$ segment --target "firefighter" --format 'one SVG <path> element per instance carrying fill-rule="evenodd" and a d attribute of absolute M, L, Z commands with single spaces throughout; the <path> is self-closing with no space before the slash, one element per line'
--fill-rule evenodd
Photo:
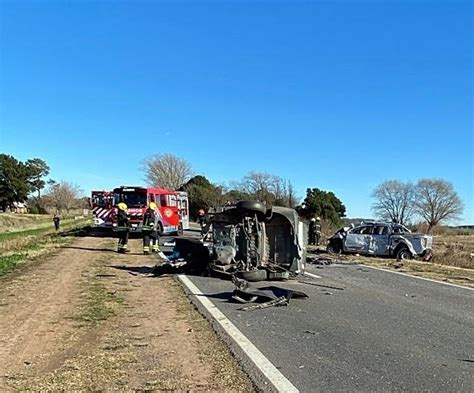
<path fill-rule="evenodd" d="M 308 244 L 311 245 L 315 245 L 316 243 L 316 230 L 315 228 L 316 224 L 316 220 L 313 216 L 313 219 L 312 217 L 309 224 L 308 235 Z"/>
<path fill-rule="evenodd" d="M 157 206 L 154 202 L 150 202 L 148 207 L 144 214 L 142 226 L 143 240 L 143 251 L 145 255 L 150 254 L 150 242 L 152 247 L 151 250 L 153 252 L 158 252 L 159 250 L 158 221 Z"/>
<path fill-rule="evenodd" d="M 117 251 L 120 253 L 128 252 L 128 244 L 129 228 L 129 224 L 128 207 L 123 201 L 116 206 L 118 207 L 117 218 L 118 247 Z"/>
<path fill-rule="evenodd" d="M 315 242 L 316 246 L 319 246 L 320 241 L 321 237 L 321 222 L 320 217 L 316 217 L 315 228 Z"/>
<path fill-rule="evenodd" d="M 321 218 L 317 217 L 316 218 L 312 217 L 309 225 L 308 236 L 308 243 L 311 245 L 319 245 L 319 243 L 321 235 L 321 230 L 320 219 Z"/>
<path fill-rule="evenodd" d="M 199 214 L 199 223 L 201 227 L 201 236 L 204 237 L 208 230 L 208 218 L 204 209 L 200 208 L 198 212 Z"/>

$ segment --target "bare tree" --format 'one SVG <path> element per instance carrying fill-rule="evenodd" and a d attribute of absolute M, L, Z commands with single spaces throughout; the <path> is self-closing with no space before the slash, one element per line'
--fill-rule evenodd
<path fill-rule="evenodd" d="M 149 184 L 156 187 L 160 187 L 175 190 L 179 188 L 189 180 L 193 174 L 192 166 L 187 161 L 172 154 L 161 154 L 159 155 L 154 155 L 144 160 L 142 169 L 145 174 L 146 179 Z"/>
<path fill-rule="evenodd" d="M 45 206 L 53 207 L 59 210 L 64 210 L 67 212 L 80 204 L 80 198 L 82 191 L 76 184 L 64 181 L 59 182 L 61 183 L 50 183 L 50 187 L 44 196 Z"/>
<path fill-rule="evenodd" d="M 463 211 L 463 206 L 462 202 L 454 189 L 452 184 L 442 179 L 420 179 L 416 185 L 416 207 L 417 213 L 428 223 L 428 232 L 439 223 L 459 218 Z"/>
<path fill-rule="evenodd" d="M 288 180 L 287 185 L 287 206 L 291 208 L 292 208 L 296 207 L 298 198 L 296 194 L 293 186 L 291 182 L 291 181 Z"/>
<path fill-rule="evenodd" d="M 239 186 L 239 190 L 247 194 L 260 201 L 271 205 L 277 198 L 276 193 L 278 193 L 278 197 L 280 197 L 282 193 L 282 179 L 274 175 L 264 172 L 250 171 L 243 179 Z"/>
<path fill-rule="evenodd" d="M 291 182 L 275 175 L 264 172 L 251 171 L 239 182 L 235 182 L 231 183 L 231 189 L 234 194 L 239 193 L 247 198 L 255 199 L 270 205 L 274 204 L 280 206 L 293 207 L 297 204 L 295 192 Z"/>
<path fill-rule="evenodd" d="M 405 183 L 397 180 L 390 180 L 384 182 L 375 188 L 371 196 L 376 199 L 372 207 L 373 212 L 379 217 L 385 220 L 406 224 L 409 219 L 414 215 L 414 198 L 415 194 L 413 184 L 409 182 Z"/>

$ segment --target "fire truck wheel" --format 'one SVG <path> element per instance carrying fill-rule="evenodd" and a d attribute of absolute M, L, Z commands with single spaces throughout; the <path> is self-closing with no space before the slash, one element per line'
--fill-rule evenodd
<path fill-rule="evenodd" d="M 267 210 L 265 205 L 263 203 L 256 201 L 241 201 L 236 204 L 237 209 L 241 209 L 251 211 L 253 212 L 265 214 Z"/>

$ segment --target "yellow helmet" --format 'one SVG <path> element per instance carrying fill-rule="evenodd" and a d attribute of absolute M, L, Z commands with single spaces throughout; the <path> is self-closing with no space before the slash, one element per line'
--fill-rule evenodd
<path fill-rule="evenodd" d="M 119 209 L 124 211 L 127 210 L 128 207 L 127 206 L 124 202 L 120 202 L 117 206 Z"/>
<path fill-rule="evenodd" d="M 320 221 L 320 217 L 316 217 L 316 221 Z"/>
<path fill-rule="evenodd" d="M 157 210 L 157 206 L 155 202 L 150 202 L 149 204 L 149 208 L 153 210 Z"/>

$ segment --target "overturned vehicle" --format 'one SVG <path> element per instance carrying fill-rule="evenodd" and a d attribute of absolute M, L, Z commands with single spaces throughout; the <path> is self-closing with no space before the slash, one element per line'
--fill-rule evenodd
<path fill-rule="evenodd" d="M 206 272 L 219 276 L 236 277 L 249 281 L 276 280 L 288 279 L 292 275 L 304 272 L 305 257 L 304 234 L 304 225 L 294 209 L 274 206 L 268 209 L 263 203 L 252 201 L 242 201 L 232 206 L 226 206 L 213 213 L 210 220 L 209 231 L 203 243 L 195 239 L 176 238 L 175 255 L 186 260 L 185 271 L 193 273 Z"/>
<path fill-rule="evenodd" d="M 291 273 L 302 273 L 304 269 L 305 257 L 305 248 L 303 242 L 303 225 L 294 209 L 276 206 L 267 209 L 265 205 L 259 202 L 249 201 L 242 201 L 216 214 L 211 218 L 212 230 L 212 252 L 210 268 L 215 271 L 233 274 L 248 281 L 288 279 Z"/>
<path fill-rule="evenodd" d="M 417 257 L 419 257 L 426 261 L 432 260 L 432 250 L 433 238 L 427 235 L 411 233 L 411 231 L 404 226 L 396 223 L 372 222 L 364 222 L 359 225 L 342 228 L 335 233 L 328 241 L 327 251 L 331 253 L 356 253 L 365 255 L 384 256 L 390 256 L 395 257 L 399 260 L 411 259 Z"/>

